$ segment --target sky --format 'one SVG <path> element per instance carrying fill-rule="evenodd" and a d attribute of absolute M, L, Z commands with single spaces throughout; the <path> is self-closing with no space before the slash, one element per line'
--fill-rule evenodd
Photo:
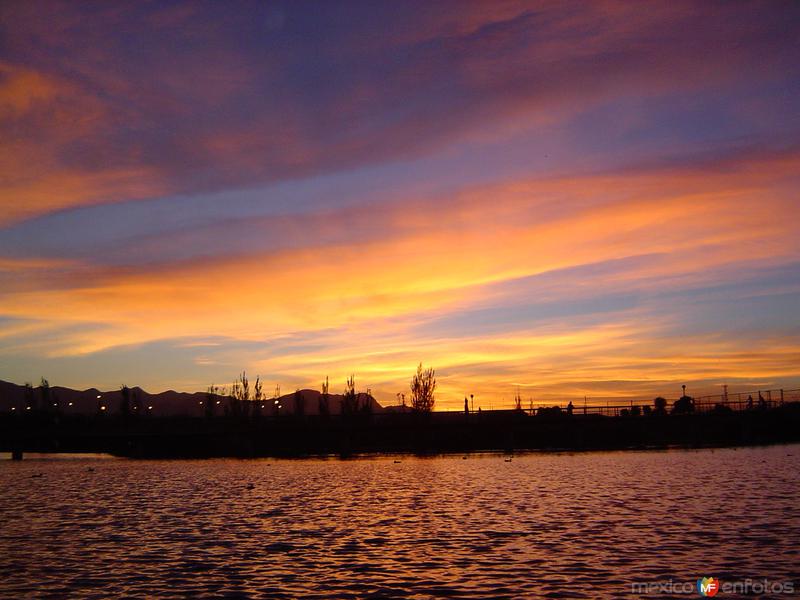
<path fill-rule="evenodd" d="M 337 393 L 351 374 L 383 404 L 394 403 L 420 362 L 437 369 L 437 408 L 459 408 L 466 394 L 474 394 L 476 407 L 509 407 L 516 393 L 537 403 L 616 402 L 678 395 L 682 383 L 695 395 L 800 386 L 800 4 L 793 2 L 617 2 L 51 2 L 10 0 L 0 3 L 0 379 L 21 383 L 47 377 L 52 384 L 78 388 L 140 385 L 149 391 L 196 390 L 232 381 L 242 369 L 286 390 L 318 386 L 327 375 Z"/>

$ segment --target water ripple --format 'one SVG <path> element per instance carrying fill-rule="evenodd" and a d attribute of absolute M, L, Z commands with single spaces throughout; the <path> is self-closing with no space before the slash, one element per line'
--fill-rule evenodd
<path fill-rule="evenodd" d="M 800 450 L 798 446 L 734 450 L 524 455 L 507 464 L 501 456 L 405 458 L 399 463 L 385 456 L 355 460 L 139 461 L 101 459 L 1 461 L 0 474 L 0 597 L 260 597 L 567 598 L 628 597 L 633 582 L 691 581 L 704 574 L 731 580 L 769 576 L 772 580 L 796 579 L 800 536 Z"/>

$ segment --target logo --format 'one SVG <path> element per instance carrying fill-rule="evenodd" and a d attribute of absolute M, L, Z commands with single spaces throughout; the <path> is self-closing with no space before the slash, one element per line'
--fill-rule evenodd
<path fill-rule="evenodd" d="M 712 597 L 716 595 L 720 588 L 720 584 L 719 580 L 712 577 L 704 577 L 701 579 L 697 580 L 697 589 L 701 596 L 708 597 Z"/>

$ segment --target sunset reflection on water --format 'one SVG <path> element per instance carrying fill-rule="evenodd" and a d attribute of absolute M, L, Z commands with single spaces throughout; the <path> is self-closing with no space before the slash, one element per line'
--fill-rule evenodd
<path fill-rule="evenodd" d="M 0 596 L 21 597 L 36 594 L 90 598 L 172 596 L 312 597 L 388 595 L 394 596 L 505 597 L 556 595 L 573 598 L 629 597 L 632 582 L 691 581 L 706 575 L 729 581 L 750 578 L 790 579 L 797 576 L 800 530 L 798 445 L 748 449 L 525 455 L 508 460 L 499 454 L 437 457 L 368 457 L 345 461 L 335 459 L 283 460 L 133 461 L 85 457 L 73 460 L 30 459 L 0 462 Z"/>

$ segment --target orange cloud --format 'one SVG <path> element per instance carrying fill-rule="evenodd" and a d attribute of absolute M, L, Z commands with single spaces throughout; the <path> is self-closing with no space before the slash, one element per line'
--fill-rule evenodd
<path fill-rule="evenodd" d="M 82 268 L 68 286 L 8 291 L 0 301 L 0 313 L 20 319 L 33 319 L 72 328 L 45 350 L 53 355 L 89 353 L 125 344 L 140 344 L 160 339 L 226 336 L 260 341 L 303 332 L 376 330 L 389 338 L 398 334 L 408 352 L 399 361 L 391 350 L 385 364 L 374 353 L 375 347 L 361 346 L 358 335 L 348 339 L 354 348 L 336 354 L 349 360 L 366 355 L 369 360 L 354 361 L 365 372 L 395 373 L 421 358 L 442 365 L 499 363 L 514 365 L 563 346 L 584 354 L 592 346 L 608 344 L 617 353 L 625 349 L 615 328 L 533 338 L 518 335 L 490 341 L 433 340 L 420 349 L 404 328 L 394 332 L 392 322 L 418 323 L 472 307 L 502 305 L 510 299 L 496 287 L 504 282 L 586 265 L 644 255 L 658 256 L 643 267 L 632 267 L 591 282 L 585 292 L 663 288 L 666 282 L 689 282 L 730 277 L 719 270 L 738 264 L 776 264 L 797 259 L 800 244 L 792 234 L 793 197 L 781 190 L 781 182 L 794 171 L 796 161 L 782 159 L 773 164 L 713 173 L 659 172 L 509 183 L 475 189 L 440 202 L 406 203 L 376 215 L 375 227 L 386 232 L 386 238 L 353 239 L 326 246 L 296 248 L 264 254 L 117 270 Z M 299 369 L 332 361 L 331 356 L 296 355 Z M 571 369 L 565 376 L 588 381 L 598 369 Z M 542 297 L 558 301 L 558 288 L 542 290 Z M 534 286 L 526 300 L 536 301 L 538 292 Z M 610 355 L 601 366 L 606 370 L 614 359 Z M 617 375 L 630 373 L 617 367 Z M 569 286 L 572 294 L 580 281 Z"/>

